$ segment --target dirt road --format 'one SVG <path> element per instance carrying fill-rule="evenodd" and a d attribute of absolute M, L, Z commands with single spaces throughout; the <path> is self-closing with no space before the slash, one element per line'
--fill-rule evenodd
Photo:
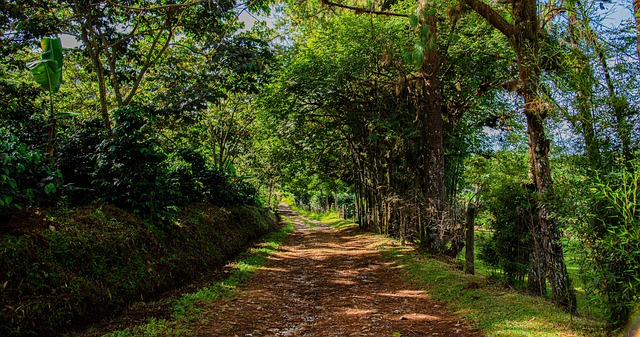
<path fill-rule="evenodd" d="M 276 254 L 272 255 L 266 265 L 259 270 L 253 279 L 238 290 L 237 296 L 212 303 L 205 308 L 208 318 L 192 330 L 193 335 L 202 336 L 394 336 L 483 336 L 479 333 L 472 331 L 458 318 L 451 315 L 441 304 L 431 300 L 428 294 L 403 280 L 401 267 L 382 257 L 377 247 L 389 243 L 386 239 L 359 234 L 352 230 L 339 231 L 318 223 L 310 226 L 289 208 L 283 205 L 281 212 L 295 224 L 296 230 L 285 241 Z"/>

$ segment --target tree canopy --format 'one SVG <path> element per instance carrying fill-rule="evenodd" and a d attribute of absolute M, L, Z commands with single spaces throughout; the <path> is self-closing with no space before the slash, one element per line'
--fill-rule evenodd
<path fill-rule="evenodd" d="M 332 0 L 236 3 L 232 1 L 172 1 L 37 0 L 0 3 L 0 161 L 0 215 L 7 217 L 25 207 L 76 207 L 98 200 L 129 209 L 169 233 L 175 209 L 194 202 L 272 204 L 289 193 L 300 206 L 324 210 L 332 209 L 356 221 L 362 229 L 395 236 L 435 253 L 455 257 L 465 248 L 465 223 L 469 208 L 478 209 L 475 221 L 493 234 L 480 247 L 480 258 L 504 275 L 506 282 L 550 299 L 572 312 L 578 311 L 574 282 L 584 285 L 590 299 L 603 304 L 610 324 L 624 325 L 640 294 L 637 195 L 640 122 L 638 117 L 639 69 L 637 6 L 613 1 L 574 1 L 394 0 L 388 1 Z M 31 77 L 26 63 L 40 58 L 39 41 L 64 35 L 76 37 L 80 45 L 62 50 L 61 84 L 41 91 Z M 270 23 L 246 29 L 238 17 L 240 12 L 272 14 Z M 582 273 L 570 274 L 565 256 L 570 249 L 581 251 Z"/>

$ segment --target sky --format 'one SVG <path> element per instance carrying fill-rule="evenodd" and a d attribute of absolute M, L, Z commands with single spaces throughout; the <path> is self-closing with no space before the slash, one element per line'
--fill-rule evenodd
<path fill-rule="evenodd" d="M 602 13 L 606 13 L 606 11 L 611 11 L 611 15 L 605 20 L 604 20 L 603 24 L 610 27 L 614 27 L 619 25 L 624 20 L 631 20 L 633 16 L 631 7 L 633 2 L 629 0 L 627 1 L 622 1 L 613 1 L 609 3 L 604 3 L 603 1 L 601 8 L 605 7 L 603 8 L 606 10 L 602 10 Z"/>

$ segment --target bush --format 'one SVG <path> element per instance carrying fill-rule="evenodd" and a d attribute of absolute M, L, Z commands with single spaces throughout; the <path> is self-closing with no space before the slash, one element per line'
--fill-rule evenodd
<path fill-rule="evenodd" d="M 206 199 L 203 192 L 204 186 L 200 178 L 206 170 L 206 162 L 203 155 L 189 148 L 181 148 L 169 157 L 170 177 L 171 183 L 180 199 L 178 204 L 187 204 L 193 202 L 205 201 Z"/>
<path fill-rule="evenodd" d="M 609 321 L 613 326 L 620 326 L 626 323 L 629 316 L 640 300 L 640 213 L 637 212 L 640 201 L 640 164 L 637 160 L 630 165 L 631 169 L 624 166 L 617 167 L 608 174 L 601 174 L 591 186 L 591 213 L 589 219 L 577 228 L 584 249 L 583 272 L 592 295 L 591 300 L 606 307 Z"/>
<path fill-rule="evenodd" d="M 480 215 L 485 218 L 480 218 L 478 222 L 488 224 L 494 232 L 492 236 L 478 244 L 479 258 L 495 269 L 503 271 L 507 282 L 512 285 L 522 284 L 529 270 L 529 257 L 532 247 L 532 242 L 529 230 L 529 223 L 531 218 L 533 201 L 527 187 L 527 166 L 526 156 L 511 152 L 498 152 L 494 157 L 489 159 L 479 156 L 470 159 L 466 166 L 470 168 L 466 173 L 468 185 L 475 186 L 480 190 Z"/>
<path fill-rule="evenodd" d="M 96 179 L 98 163 L 98 149 L 101 143 L 109 137 L 103 126 L 102 121 L 96 118 L 80 120 L 73 128 L 69 128 L 61 135 L 60 146 L 57 163 L 59 170 L 64 173 L 64 193 L 67 205 L 73 207 L 86 205 L 100 198 L 99 192 L 94 183 Z"/>
<path fill-rule="evenodd" d="M 0 215 L 18 209 L 23 209 L 29 206 L 51 204 L 55 202 L 58 183 L 61 177 L 59 171 L 54 170 L 48 165 L 52 162 L 46 159 L 41 152 L 30 148 L 17 137 L 4 128 L 0 128 Z"/>
<path fill-rule="evenodd" d="M 101 123 L 97 120 L 88 120 L 80 122 L 78 127 L 66 133 L 59 156 L 60 167 L 65 177 L 66 200 L 70 206 L 85 205 L 96 200 L 104 201 L 132 211 L 137 215 L 152 222 L 160 229 L 170 229 L 172 213 L 168 209 L 196 202 L 208 201 L 215 205 L 259 205 L 257 190 L 247 182 L 231 177 L 214 167 L 208 169 L 204 155 L 190 148 L 182 148 L 173 153 L 167 153 L 161 148 L 155 128 L 156 111 L 148 107 L 129 106 L 118 109 L 114 114 L 115 125 L 112 136 L 101 130 Z"/>
<path fill-rule="evenodd" d="M 0 216 L 16 209 L 23 209 L 29 206 L 55 204 L 57 195 L 57 189 L 60 179 L 60 173 L 52 168 L 52 160 L 46 157 L 42 151 L 47 140 L 47 123 L 36 103 L 40 92 L 38 88 L 24 84 L 8 82 L 0 79 Z"/>
<path fill-rule="evenodd" d="M 29 150 L 35 150 L 42 149 L 46 143 L 48 135 L 48 123 L 42 110 L 36 102 L 42 92 L 38 87 L 22 83 L 13 83 L 0 79 L 0 124 L 10 133 L 16 136 L 26 145 Z"/>
<path fill-rule="evenodd" d="M 169 171 L 165 162 L 167 156 L 162 150 L 151 129 L 153 117 L 153 112 L 150 108 L 128 106 L 118 109 L 115 114 L 115 127 L 113 131 L 113 136 L 103 141 L 98 147 L 96 175 L 93 183 L 99 194 L 103 196 L 103 200 L 118 206 L 132 211 L 137 215 L 145 219 L 149 219 L 160 227 L 168 227 L 170 213 L 165 208 L 170 205 L 175 193 L 169 182 Z"/>
<path fill-rule="evenodd" d="M 264 209 L 251 207 L 217 208 L 207 204 L 198 204 L 187 208 L 177 216 L 180 226 L 169 235 L 153 230 L 130 213 L 108 205 L 87 206 L 75 211 L 49 213 L 34 217 L 34 222 L 42 225 L 21 235 L 5 235 L 0 238 L 0 336 L 51 335 L 60 328 L 106 316 L 123 309 L 130 303 L 148 295 L 182 285 L 203 272 L 223 265 L 227 259 L 237 253 L 250 241 L 274 228 L 276 221 L 274 215 Z"/>
<path fill-rule="evenodd" d="M 529 233 L 528 222 L 531 217 L 531 207 L 529 203 L 527 190 L 523 184 L 512 185 L 508 184 L 498 184 L 495 189 L 488 191 L 486 208 L 493 214 L 494 221 L 490 224 L 494 231 L 493 235 L 486 240 L 479 243 L 479 258 L 492 267 L 503 271 L 507 282 L 512 285 L 523 284 L 529 269 L 529 255 L 531 251 L 532 241 Z"/>

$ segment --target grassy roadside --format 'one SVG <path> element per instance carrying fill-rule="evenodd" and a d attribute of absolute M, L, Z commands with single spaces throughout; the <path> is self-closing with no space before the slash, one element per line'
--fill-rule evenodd
<path fill-rule="evenodd" d="M 445 262 L 426 256 L 410 247 L 402 247 L 398 244 L 394 246 L 384 246 L 380 248 L 385 256 L 393 259 L 403 266 L 407 279 L 425 288 L 434 299 L 443 301 L 454 314 L 464 317 L 472 326 L 482 331 L 489 337 L 524 336 L 582 336 L 597 337 L 611 335 L 600 322 L 587 317 L 573 317 L 543 298 L 528 295 L 506 288 L 503 284 L 494 282 L 489 278 L 486 270 L 481 269 L 477 275 L 467 275 L 454 263 Z M 339 219 L 335 213 L 315 214 L 293 207 L 296 212 L 340 229 L 355 225 L 348 221 Z"/>
<path fill-rule="evenodd" d="M 288 222 L 278 231 L 269 234 L 262 239 L 260 243 L 240 255 L 236 261 L 230 264 L 229 276 L 225 279 L 200 289 L 196 292 L 183 295 L 179 298 L 173 298 L 166 300 L 170 302 L 173 312 L 170 319 L 161 319 L 151 318 L 144 324 L 124 330 L 112 332 L 104 336 L 113 337 L 124 337 L 143 336 L 147 337 L 162 336 L 189 336 L 189 324 L 205 318 L 201 303 L 234 296 L 237 287 L 251 279 L 255 271 L 266 263 L 267 257 L 279 247 L 287 235 L 292 232 L 294 228 L 293 224 Z"/>
<path fill-rule="evenodd" d="M 348 220 L 340 219 L 335 212 L 315 213 L 306 211 L 300 208 L 290 204 L 290 207 L 296 212 L 302 215 L 317 221 L 319 221 L 332 227 L 338 229 L 344 229 L 356 226 L 352 221 Z M 306 224 L 310 223 L 304 219 L 302 219 Z"/>

